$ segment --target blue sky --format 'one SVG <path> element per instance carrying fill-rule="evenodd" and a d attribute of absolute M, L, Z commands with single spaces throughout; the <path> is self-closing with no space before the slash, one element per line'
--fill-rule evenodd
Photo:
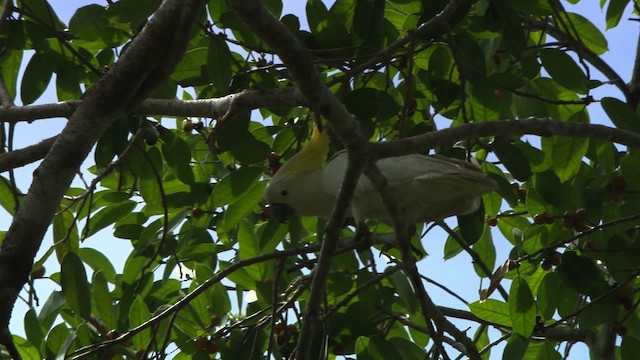
<path fill-rule="evenodd" d="M 631 16 L 629 9 L 617 28 L 606 31 L 604 12 L 599 6 L 599 1 L 584 0 L 575 5 L 566 5 L 568 10 L 579 13 L 588 18 L 604 33 L 609 43 L 610 51 L 602 56 L 622 77 L 626 81 L 630 80 L 638 34 L 638 23 L 627 19 Z M 448 286 L 469 301 L 475 301 L 478 297 L 479 284 L 476 275 L 466 276 L 462 274 L 474 274 L 470 258 L 463 254 L 446 262 L 442 260 L 443 248 L 447 236 L 441 232 L 431 232 L 424 241 L 430 256 L 420 263 L 426 275 Z M 66 123 L 66 119 L 48 119 L 28 124 L 24 123 L 17 126 L 15 148 L 23 147 L 59 133 Z M 112 238 L 108 229 L 100 234 L 88 239 L 82 246 L 95 248 L 107 254 L 116 268 L 121 271 L 130 246 L 126 241 Z M 53 0 L 49 2 L 63 21 L 67 22 L 77 8 L 92 2 L 76 0 Z M 436 303 L 456 307 L 464 308 L 464 305 L 433 286 L 427 287 Z M 285 7 L 283 13 L 293 13 L 299 16 L 304 24 L 304 1 L 296 0 L 284 0 Z M 29 186 L 31 174 L 35 167 L 31 165 L 16 171 L 19 186 L 25 193 Z M 19 302 L 14 312 L 11 330 L 18 334 L 22 333 L 22 318 L 27 306 Z M 511 247 L 500 237 L 498 232 L 493 232 L 497 248 L 497 263 L 504 261 Z M 40 300 L 44 301 L 51 290 L 57 288 L 50 280 L 37 280 L 36 284 Z M 599 104 L 595 103 L 589 107 L 592 123 L 609 123 Z M 592 94 L 597 99 L 607 96 L 622 97 L 614 86 L 603 86 Z M 36 102 L 41 104 L 56 102 L 55 90 L 51 85 L 46 94 Z M 4 212 L 0 217 L 0 229 L 7 230 L 12 219 Z M 39 254 L 40 257 L 51 245 L 51 236 L 46 236 Z M 575 349 L 571 358 L 586 358 L 585 348 Z M 48 262 L 48 272 L 56 271 L 54 262 Z M 497 335 L 493 333 L 491 338 L 495 339 Z"/>

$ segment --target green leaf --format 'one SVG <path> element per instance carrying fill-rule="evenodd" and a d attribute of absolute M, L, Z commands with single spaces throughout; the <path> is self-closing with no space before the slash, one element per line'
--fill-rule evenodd
<path fill-rule="evenodd" d="M 415 343 L 405 338 L 399 337 L 392 337 L 387 340 L 400 354 L 400 359 L 404 360 L 417 359 L 426 359 L 427 355 L 424 349 L 419 346 Z"/>
<path fill-rule="evenodd" d="M 43 358 L 39 352 L 37 347 L 29 341 L 17 335 L 12 336 L 13 343 L 16 347 L 20 355 L 23 360 L 37 360 Z"/>
<path fill-rule="evenodd" d="M 66 326 L 66 324 L 62 323 L 54 327 L 48 334 L 46 342 L 46 346 L 49 351 L 53 352 L 52 357 L 56 356 L 55 357 L 59 359 L 64 359 L 64 353 L 60 354 L 61 351 L 64 351 L 65 345 L 66 347 L 67 339 L 71 336 L 71 332 Z"/>
<path fill-rule="evenodd" d="M 479 207 L 477 210 L 470 214 L 464 215 L 458 215 L 457 217 L 460 233 L 465 242 L 469 245 L 473 245 L 482 237 L 486 221 L 485 220 L 485 215 L 483 207 Z"/>
<path fill-rule="evenodd" d="M 589 140 L 585 138 L 577 138 L 571 137 L 557 136 L 552 138 L 552 153 L 551 157 L 554 169 L 561 182 L 565 182 L 571 179 L 578 174 L 582 161 L 589 147 Z"/>
<path fill-rule="evenodd" d="M 91 312 L 91 298 L 89 285 L 84 265 L 78 255 L 72 252 L 67 252 L 61 263 L 61 284 L 64 296 L 69 307 L 78 315 L 85 319 L 89 319 Z"/>
<path fill-rule="evenodd" d="M 162 154 L 167 164 L 175 176 L 181 181 L 186 184 L 191 185 L 194 183 L 194 175 L 191 166 L 191 151 L 188 144 L 184 140 L 177 136 L 171 131 L 164 131 L 162 135 Z M 153 148 L 151 148 L 150 153 Z"/>
<path fill-rule="evenodd" d="M 309 0 L 306 4 L 306 11 L 307 19 L 309 27 L 312 32 L 318 32 L 320 23 L 327 20 L 328 14 L 328 10 L 324 4 L 322 0 Z"/>
<path fill-rule="evenodd" d="M 514 178 L 521 181 L 526 181 L 531 177 L 532 173 L 528 160 L 519 148 L 515 147 L 511 142 L 503 138 L 497 138 L 491 143 L 493 151 Z"/>
<path fill-rule="evenodd" d="M 113 159 L 116 155 L 120 155 L 125 149 L 127 147 L 129 134 L 129 127 L 127 119 L 120 120 L 107 129 L 98 141 L 94 152 L 94 156 L 96 165 L 99 169 L 105 168 Z"/>
<path fill-rule="evenodd" d="M 510 314 L 509 306 L 507 303 L 493 299 L 488 299 L 484 301 L 478 301 L 468 304 L 470 311 L 481 319 L 489 322 L 508 327 L 512 327 L 512 322 Z"/>
<path fill-rule="evenodd" d="M 561 354 L 557 351 L 555 347 L 555 343 L 549 341 L 545 341 L 541 348 L 538 351 L 537 360 L 562 360 L 563 358 Z M 532 348 L 533 346 L 528 347 Z"/>
<path fill-rule="evenodd" d="M 44 333 L 34 309 L 30 308 L 25 315 L 24 320 L 24 328 L 26 336 L 30 343 L 39 347 L 43 343 L 45 334 Z"/>
<path fill-rule="evenodd" d="M 476 344 L 476 348 L 479 350 L 486 349 L 484 348 L 490 344 L 490 339 L 488 333 L 488 327 L 479 326 L 476 330 L 473 338 Z M 489 348 L 481 355 L 483 360 L 489 360 L 491 356 L 491 348 Z"/>
<path fill-rule="evenodd" d="M 180 61 L 171 75 L 171 79 L 176 81 L 182 87 L 206 85 L 210 83 L 207 72 L 208 47 L 198 47 L 187 51 Z"/>
<path fill-rule="evenodd" d="M 561 209 L 570 209 L 574 208 L 575 201 L 575 194 L 573 193 L 573 189 L 570 182 L 562 183 L 554 171 L 546 171 L 541 173 L 537 173 L 534 177 L 534 187 L 537 193 L 547 202 Z"/>
<path fill-rule="evenodd" d="M 87 236 L 90 236 L 94 234 L 124 217 L 134 210 L 137 205 L 136 201 L 128 200 L 128 201 L 118 204 L 107 206 L 94 215 L 92 216 L 89 229 Z"/>
<path fill-rule="evenodd" d="M 80 8 L 75 12 L 69 23 L 69 31 L 76 37 L 73 42 L 88 50 L 101 50 L 116 47 L 123 44 L 129 39 L 129 35 L 123 29 L 114 27 L 105 15 L 107 11 L 106 7 L 96 4 L 91 4 Z"/>
<path fill-rule="evenodd" d="M 548 1 L 544 0 L 510 0 L 509 2 L 511 6 L 528 14 L 545 16 L 553 14 L 553 10 L 551 6 Z"/>
<path fill-rule="evenodd" d="M 58 101 L 75 100 L 81 99 L 82 95 L 82 91 L 80 87 L 80 80 L 77 68 L 73 66 L 68 66 L 64 68 L 56 70 L 56 92 Z"/>
<path fill-rule="evenodd" d="M 107 10 L 106 15 L 111 21 L 123 23 L 130 23 L 139 24 L 145 20 L 157 9 L 161 2 L 161 0 L 122 0 L 110 5 Z"/>
<path fill-rule="evenodd" d="M 385 0 L 369 0 L 365 1 L 357 1 L 353 18 L 353 29 L 358 36 L 364 41 L 364 45 L 371 47 L 377 48 L 381 46 L 383 41 L 382 34 L 384 19 Z"/>
<path fill-rule="evenodd" d="M 226 232 L 231 230 L 250 213 L 255 209 L 258 204 L 262 201 L 264 189 L 267 183 L 265 180 L 257 183 L 254 187 L 242 195 L 232 204 L 228 207 L 224 214 L 222 227 L 222 231 Z"/>
<path fill-rule="evenodd" d="M 389 276 L 389 280 L 390 280 L 395 290 L 399 296 L 401 301 L 410 313 L 415 313 L 417 306 L 417 297 L 409 283 L 406 274 L 400 271 L 397 271 Z"/>
<path fill-rule="evenodd" d="M 606 15 L 606 29 L 608 30 L 617 26 L 623 14 L 625 9 L 630 1 L 628 0 L 610 0 L 607 8 Z"/>
<path fill-rule="evenodd" d="M 445 243 L 444 249 L 443 260 L 447 260 L 452 258 L 459 254 L 463 249 L 456 239 L 453 236 L 449 235 Z M 462 238 L 459 231 L 459 228 L 455 227 L 454 232 L 458 238 Z"/>
<path fill-rule="evenodd" d="M 103 275 L 109 282 L 114 283 L 116 282 L 116 274 L 115 270 L 108 257 L 103 253 L 95 249 L 86 247 L 79 248 L 78 254 L 84 263 L 91 267 L 95 272 L 100 271 L 104 274 Z"/>
<path fill-rule="evenodd" d="M 38 316 L 41 326 L 44 332 L 47 332 L 50 328 L 60 312 L 60 310 L 66 301 L 61 291 L 55 291 L 51 293 L 48 299 L 47 299 Z"/>
<path fill-rule="evenodd" d="M 621 360 L 634 360 L 640 352 L 640 340 L 630 336 L 623 336 L 620 348 L 621 352 Z"/>
<path fill-rule="evenodd" d="M 528 338 L 532 333 L 535 326 L 536 310 L 533 295 L 526 281 L 520 277 L 516 277 L 512 282 L 509 294 L 509 311 L 513 328 L 516 333 L 526 338 Z"/>
<path fill-rule="evenodd" d="M 148 206 L 152 206 L 159 207 L 162 202 L 162 196 L 160 186 L 165 185 L 160 183 L 163 172 L 163 167 L 162 156 L 158 147 L 151 147 L 146 150 L 142 149 L 136 149 L 130 153 L 128 160 L 127 160 L 131 167 L 135 169 L 134 171 L 138 177 L 138 186 L 140 194 Z"/>
<path fill-rule="evenodd" d="M 79 237 L 75 218 L 73 213 L 68 210 L 58 212 L 54 217 L 53 222 L 53 236 L 56 243 L 56 255 L 58 256 L 58 260 L 61 260 L 64 254 L 69 251 L 78 253 L 79 245 Z"/>
<path fill-rule="evenodd" d="M 229 92 L 232 75 L 232 71 L 231 60 L 233 56 L 230 51 L 226 43 L 222 37 L 218 36 L 210 40 L 207 55 L 207 69 L 208 77 L 212 82 L 213 86 L 215 87 L 214 96 L 220 96 L 227 95 Z"/>
<path fill-rule="evenodd" d="M 486 225 L 483 232 L 479 240 L 472 247 L 479 257 L 481 261 L 485 264 L 490 271 L 494 270 L 496 258 L 496 250 L 491 234 L 490 228 Z M 480 266 L 474 261 L 473 265 L 476 273 L 479 277 L 490 277 L 491 275 L 484 272 Z"/>
<path fill-rule="evenodd" d="M 620 171 L 624 177 L 628 185 L 627 186 L 626 191 L 633 191 L 635 192 L 640 191 L 640 153 L 632 153 L 624 156 L 620 161 Z"/>
<path fill-rule="evenodd" d="M 471 38 L 461 34 L 459 35 L 454 35 L 454 42 L 455 46 L 452 46 L 458 68 L 461 74 L 464 74 L 467 78 L 473 82 L 482 83 L 486 81 L 486 66 L 484 52 L 482 48 Z"/>
<path fill-rule="evenodd" d="M 22 79 L 21 92 L 21 99 L 24 105 L 27 105 L 32 103 L 42 95 L 46 89 L 51 79 L 52 71 L 50 60 L 46 58 L 47 57 L 37 51 L 31 58 L 27 65 Z"/>
<path fill-rule="evenodd" d="M 599 296 L 609 287 L 604 279 L 600 271 L 593 260 L 584 256 L 579 255 L 575 252 L 571 251 L 567 251 L 562 254 L 561 262 L 557 269 L 557 273 L 564 284 L 568 287 L 580 293 L 593 297 Z"/>
<path fill-rule="evenodd" d="M 235 159 L 242 164 L 253 164 L 260 163 L 267 159 L 268 156 L 271 152 L 271 148 L 265 143 L 256 139 L 251 135 L 241 140 L 230 150 Z"/>
<path fill-rule="evenodd" d="M 631 106 L 624 102 L 615 98 L 606 97 L 601 100 L 601 106 L 614 124 L 618 128 L 635 132 L 640 134 L 640 116 L 637 115 Z"/>
<path fill-rule="evenodd" d="M 400 359 L 401 357 L 400 353 L 396 349 L 389 341 L 384 338 L 377 336 L 373 336 L 369 338 L 368 353 L 375 359 Z"/>
<path fill-rule="evenodd" d="M 254 187 L 259 180 L 263 173 L 263 169 L 256 167 L 248 167 L 244 168 L 241 168 L 230 173 L 221 179 L 215 186 L 211 198 L 212 203 L 214 207 L 218 207 L 234 203 L 243 195 Z"/>
<path fill-rule="evenodd" d="M 596 329 L 603 324 L 616 322 L 620 313 L 619 306 L 620 301 L 613 296 L 609 296 L 591 303 L 581 313 L 578 319 L 578 322 L 581 329 Z"/>
<path fill-rule="evenodd" d="M 598 55 L 601 55 L 608 50 L 608 46 L 607 41 L 603 34 L 599 31 L 597 27 L 587 19 L 581 15 L 574 13 L 567 12 L 560 14 L 561 20 L 568 28 L 561 29 L 570 34 L 574 39 L 578 39 L 592 51 Z"/>
<path fill-rule="evenodd" d="M 259 241 L 251 225 L 247 220 L 239 222 L 238 235 L 237 235 L 239 246 L 239 258 L 245 260 L 260 255 Z M 258 263 L 245 268 L 253 280 L 260 281 L 265 280 L 264 276 L 266 272 L 266 265 L 263 263 Z"/>
<path fill-rule="evenodd" d="M 129 328 L 131 329 L 146 322 L 151 318 L 151 314 L 147 306 L 141 297 L 137 296 L 133 302 L 129 311 Z M 151 329 L 148 328 L 139 332 L 133 336 L 132 341 L 134 348 L 139 349 L 146 349 L 151 339 Z"/>
<path fill-rule="evenodd" d="M 349 111 L 358 118 L 368 119 L 376 117 L 385 118 L 389 118 L 397 114 L 400 108 L 394 99 L 386 92 L 371 88 L 360 88 L 346 94 L 343 98 L 343 102 Z"/>
<path fill-rule="evenodd" d="M 529 343 L 529 339 L 522 336 L 514 332 L 509 339 L 505 347 L 502 358 L 504 360 L 523 359 L 528 347 Z"/>
<path fill-rule="evenodd" d="M 12 101 L 16 99 L 17 93 L 17 82 L 23 57 L 23 52 L 7 49 L 4 54 L 0 58 L 0 73 L 3 77 L 5 85 Z"/>
<path fill-rule="evenodd" d="M 502 34 L 506 47 L 514 54 L 516 58 L 521 58 L 523 52 L 527 44 L 527 40 L 519 19 L 518 20 L 518 15 L 511 6 L 510 1 L 500 0 L 498 1 L 493 1 L 490 3 L 497 11 L 503 24 L 503 29 Z"/>
<path fill-rule="evenodd" d="M 99 316 L 101 320 L 107 328 L 113 329 L 117 327 L 117 318 L 114 307 L 112 297 L 109 291 L 107 281 L 102 271 L 96 271 L 93 275 L 91 290 L 92 302 L 95 307 L 97 315 Z"/>
<path fill-rule="evenodd" d="M 540 57 L 542 64 L 551 77 L 559 84 L 569 89 L 585 95 L 588 90 L 588 79 L 582 70 L 566 52 L 554 48 L 540 49 Z"/>

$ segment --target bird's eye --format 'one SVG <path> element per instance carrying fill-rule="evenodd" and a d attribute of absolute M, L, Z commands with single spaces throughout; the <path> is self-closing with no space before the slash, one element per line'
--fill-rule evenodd
<path fill-rule="evenodd" d="M 282 196 L 286 196 L 288 195 L 288 191 L 286 190 L 282 190 L 281 193 Z"/>

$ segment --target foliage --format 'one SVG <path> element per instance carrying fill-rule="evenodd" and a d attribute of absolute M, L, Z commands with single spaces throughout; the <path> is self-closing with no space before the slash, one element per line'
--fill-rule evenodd
<path fill-rule="evenodd" d="M 70 187 L 52 221 L 53 244 L 44 257 L 36 259 L 27 291 L 48 280 L 59 286 L 38 308 L 32 300 L 24 321 L 24 333 L 12 335 L 22 358 L 49 358 L 97 353 L 99 358 L 149 358 L 170 352 L 175 359 L 234 358 L 288 357 L 294 351 L 309 298 L 310 272 L 316 261 L 325 220 L 299 217 L 283 225 L 269 219 L 262 205 L 262 192 L 274 169 L 298 150 L 309 134 L 312 108 L 273 103 L 226 118 L 224 112 L 201 117 L 142 111 L 123 118 L 105 132 L 95 147 L 91 174 L 96 180 L 84 188 Z M 281 0 L 267 0 L 266 5 L 310 52 L 317 70 L 332 92 L 357 119 L 364 135 L 372 141 L 399 139 L 464 124 L 536 117 L 571 123 L 590 123 L 589 105 L 598 101 L 615 128 L 640 133 L 639 94 L 600 59 L 608 50 L 606 37 L 587 18 L 564 10 L 560 1 L 464 1 L 446 21 L 424 34 L 415 29 L 438 14 L 449 1 L 384 0 L 338 0 L 329 6 L 320 0 L 307 0 L 305 14 L 284 14 Z M 473 303 L 460 305 L 460 312 L 441 307 L 444 316 L 458 318 L 484 359 L 499 342 L 505 343 L 503 358 L 560 359 L 569 342 L 584 341 L 597 359 L 604 345 L 594 339 L 614 333 L 620 338 L 613 344 L 622 359 L 633 359 L 640 346 L 638 278 L 640 267 L 640 157 L 636 150 L 622 150 L 611 142 L 583 137 L 544 136 L 539 143 L 515 135 L 472 139 L 436 149 L 438 153 L 458 158 L 474 157 L 501 187 L 483 198 L 483 209 L 459 218 L 453 230 L 444 221 L 435 224 L 448 232 L 444 258 L 471 255 L 479 282 L 487 287 Z M 123 54 L 161 1 L 122 0 L 108 6 L 93 4 L 79 8 L 65 24 L 46 1 L 21 0 L 2 34 L 1 73 L 10 96 L 26 105 L 33 104 L 53 85 L 59 101 L 79 100 Z M 315 352 L 369 359 L 386 358 L 421 359 L 436 350 L 414 286 L 401 266 L 401 253 L 394 247 L 348 242 L 355 235 L 349 226 L 342 231 L 344 241 L 327 276 L 322 325 L 311 345 Z M 280 57 L 223 0 L 210 0 L 197 22 L 196 31 L 180 64 L 151 98 L 171 101 L 220 98 L 245 90 L 275 91 L 296 86 Z M 92 236 L 132 245 L 123 269 L 115 269 L 108 256 L 82 243 Z M 13 216 L 28 185 L 15 184 L 12 175 L 0 178 L 0 205 Z M 602 1 L 608 28 L 617 26 L 629 0 Z M 624 96 L 596 98 L 593 91 L 616 86 Z M 407 35 L 411 41 L 382 57 L 380 52 Z M 427 236 L 411 240 L 417 251 L 428 250 Z M 387 226 L 371 223 L 372 237 L 392 231 Z M 3 127 L 3 147 L 13 148 L 7 135 L 14 123 Z M 54 258 L 59 267 L 44 274 L 43 263 Z M 509 258 L 497 258 L 496 247 L 509 247 Z M 341 150 L 341 141 L 334 136 L 331 151 Z M 385 265 L 378 254 L 387 255 L 392 261 Z M 455 357 L 459 348 L 445 347 Z M 17 70 L 26 61 L 24 74 Z"/>

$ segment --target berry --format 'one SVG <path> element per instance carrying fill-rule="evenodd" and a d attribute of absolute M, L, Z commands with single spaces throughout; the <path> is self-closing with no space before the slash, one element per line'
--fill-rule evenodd
<path fill-rule="evenodd" d="M 218 352 L 218 346 L 216 342 L 214 341 L 208 341 L 206 348 L 206 349 L 209 354 L 214 354 Z"/>
<path fill-rule="evenodd" d="M 46 273 L 46 268 L 43 266 L 41 266 L 34 270 L 31 275 L 32 279 L 39 279 L 44 277 Z"/>
<path fill-rule="evenodd" d="M 286 327 L 282 322 L 277 322 L 274 326 L 274 331 L 275 333 L 279 333 L 285 331 Z"/>
<path fill-rule="evenodd" d="M 576 223 L 575 218 L 570 216 L 564 216 L 563 219 L 563 226 L 566 228 L 573 228 Z"/>
<path fill-rule="evenodd" d="M 612 180 L 612 184 L 615 190 L 622 191 L 628 186 L 628 183 L 625 178 L 623 174 L 618 174 L 614 176 Z"/>
<path fill-rule="evenodd" d="M 536 225 L 541 225 L 545 224 L 545 213 L 539 213 L 535 215 L 534 218 L 533 218 Z"/>
<path fill-rule="evenodd" d="M 525 189 L 520 188 L 516 191 L 518 192 L 518 197 L 520 201 L 520 202 L 524 203 L 526 202 L 527 194 L 527 190 Z"/>
<path fill-rule="evenodd" d="M 182 123 L 182 131 L 186 133 L 190 133 L 193 131 L 194 127 L 194 125 L 192 121 L 188 119 L 184 119 Z"/>
<path fill-rule="evenodd" d="M 549 214 L 547 214 L 545 213 L 544 219 L 546 224 L 553 224 L 555 221 L 555 217 Z"/>
<path fill-rule="evenodd" d="M 577 218 L 581 219 L 582 220 L 586 220 L 588 216 L 588 212 L 587 209 L 583 208 L 578 208 L 575 213 Z"/>
<path fill-rule="evenodd" d="M 196 219 L 201 218 L 204 213 L 204 211 L 200 208 L 194 208 L 192 211 L 191 216 Z"/>
<path fill-rule="evenodd" d="M 219 326 L 221 323 L 221 317 L 218 315 L 212 315 L 210 319 L 210 326 L 213 327 Z"/>
<path fill-rule="evenodd" d="M 195 343 L 198 348 L 203 350 L 207 349 L 209 342 L 208 338 L 203 336 L 202 336 L 195 338 Z"/>

